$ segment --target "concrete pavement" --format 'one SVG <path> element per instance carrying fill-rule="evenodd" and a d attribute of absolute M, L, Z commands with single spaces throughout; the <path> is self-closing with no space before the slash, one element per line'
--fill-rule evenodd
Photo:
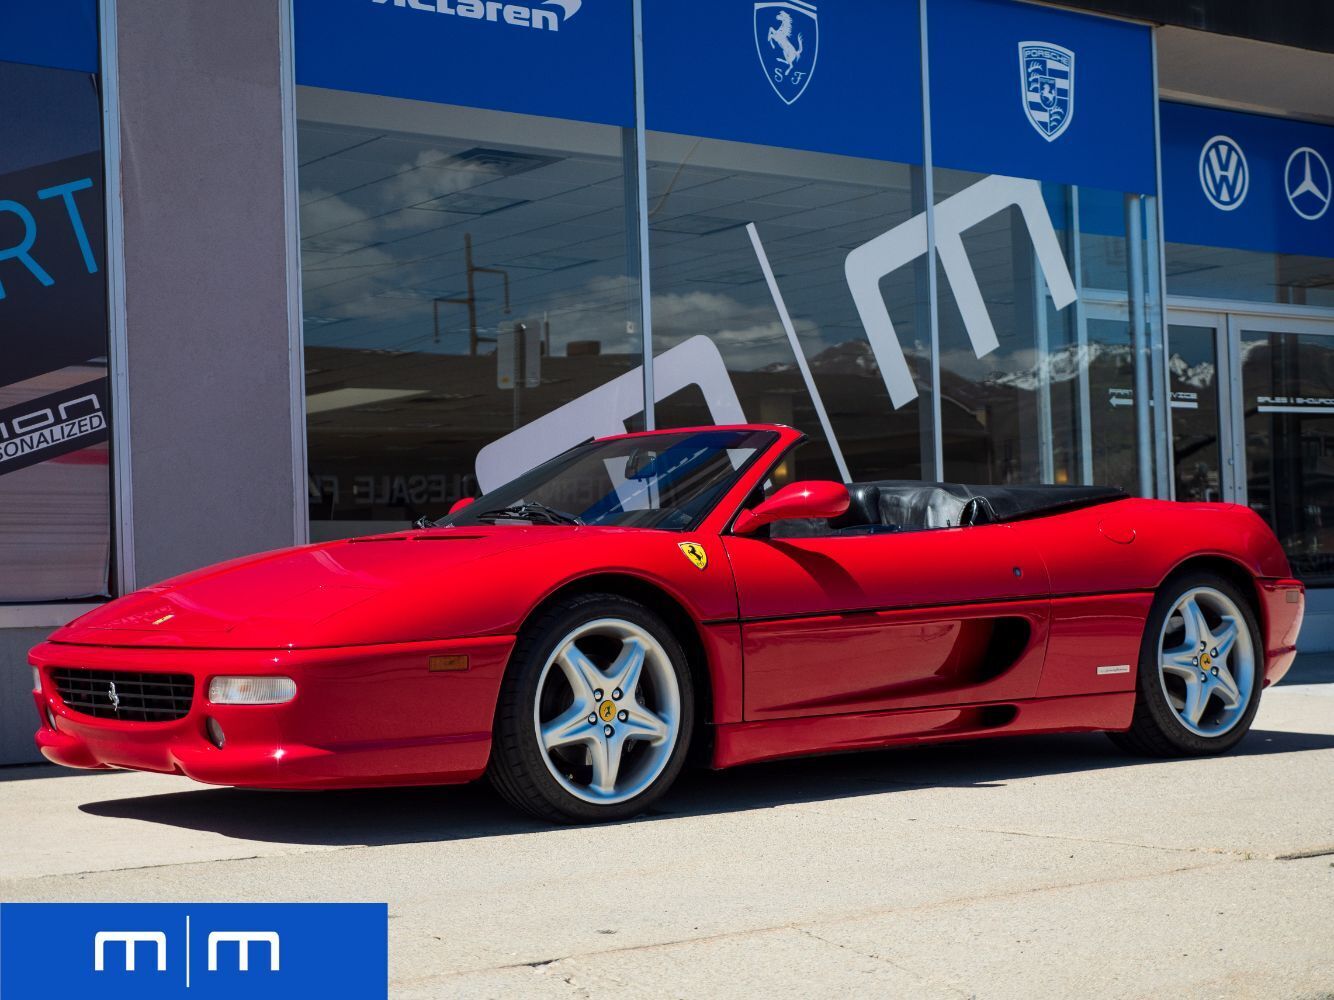
<path fill-rule="evenodd" d="M 172 777 L 124 773 L 76 773 L 45 767 L 0 769 L 0 900 L 388 900 L 392 997 L 892 996 L 897 997 L 1334 997 L 1334 658 L 1306 657 L 1287 683 L 1266 693 L 1252 735 L 1228 758 L 1160 762 L 1125 758 L 1100 736 L 1052 736 L 783 762 L 721 773 L 689 772 L 651 817 L 598 828 L 554 829 L 515 816 L 485 787 L 298 794 L 211 789 Z"/>

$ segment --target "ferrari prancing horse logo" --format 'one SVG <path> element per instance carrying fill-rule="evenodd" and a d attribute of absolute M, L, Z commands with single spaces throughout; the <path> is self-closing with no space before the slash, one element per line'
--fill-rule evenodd
<path fill-rule="evenodd" d="M 708 560 L 707 553 L 700 544 L 693 542 L 683 542 L 678 543 L 681 550 L 694 566 L 701 570 L 706 568 Z"/>

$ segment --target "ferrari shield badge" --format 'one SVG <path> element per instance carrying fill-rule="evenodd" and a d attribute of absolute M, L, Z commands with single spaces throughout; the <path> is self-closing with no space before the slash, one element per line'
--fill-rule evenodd
<path fill-rule="evenodd" d="M 804 93 L 814 71 L 818 49 L 818 19 L 815 5 L 801 0 L 769 0 L 754 4 L 754 32 L 758 56 L 765 75 L 777 95 L 788 105 L 794 104 Z"/>
<path fill-rule="evenodd" d="M 1061 46 L 1045 42 L 1030 41 L 1019 43 L 1019 56 L 1021 71 L 1021 95 L 1024 109 L 1031 124 L 1042 137 L 1050 142 L 1058 138 L 1070 124 L 1074 109 L 1074 52 Z"/>
<path fill-rule="evenodd" d="M 682 542 L 678 543 L 681 550 L 693 565 L 702 571 L 706 568 L 708 561 L 707 553 L 701 545 L 695 542 Z"/>

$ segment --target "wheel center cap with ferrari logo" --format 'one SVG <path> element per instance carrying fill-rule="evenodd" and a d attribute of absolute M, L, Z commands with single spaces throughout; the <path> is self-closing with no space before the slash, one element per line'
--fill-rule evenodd
<path fill-rule="evenodd" d="M 1209 670 L 1212 665 L 1212 657 L 1207 653 L 1202 653 L 1200 657 L 1200 665 L 1202 669 Z"/>
<path fill-rule="evenodd" d="M 607 700 L 602 702 L 598 709 L 598 716 L 605 722 L 611 722 L 615 717 L 617 709 L 612 700 Z"/>

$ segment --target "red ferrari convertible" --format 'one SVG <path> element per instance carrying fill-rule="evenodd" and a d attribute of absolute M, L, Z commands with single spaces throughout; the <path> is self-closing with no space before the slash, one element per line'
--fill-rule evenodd
<path fill-rule="evenodd" d="M 788 482 L 803 435 L 787 427 L 756 425 L 634 434 L 584 444 L 420 528 L 255 555 L 188 574 L 124 597 L 82 617 L 33 650 L 41 752 L 57 764 L 177 773 L 215 784 L 288 789 L 468 782 L 486 773 L 510 802 L 552 821 L 586 821 L 632 816 L 665 792 L 691 752 L 715 768 L 792 755 L 1006 734 L 1103 730 L 1128 751 L 1158 756 L 1225 752 L 1248 731 L 1263 688 L 1281 678 L 1293 660 L 1305 595 L 1268 526 L 1244 506 L 1147 501 L 1099 487 L 1002 487 L 920 482 Z"/>

